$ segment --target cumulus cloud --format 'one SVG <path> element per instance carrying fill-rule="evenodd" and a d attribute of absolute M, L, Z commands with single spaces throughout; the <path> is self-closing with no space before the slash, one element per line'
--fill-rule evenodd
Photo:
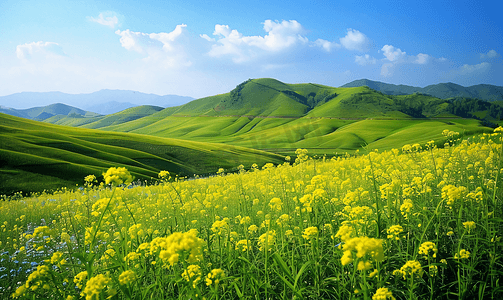
<path fill-rule="evenodd" d="M 337 49 L 342 47 L 340 44 L 321 39 L 317 39 L 314 43 L 314 45 L 322 48 L 328 52 L 330 52 L 334 49 Z"/>
<path fill-rule="evenodd" d="M 486 62 L 481 62 L 483 63 L 472 65 L 470 65 L 466 64 L 459 68 L 459 69 L 457 72 L 461 75 L 465 75 L 470 74 L 476 72 L 482 72 L 486 71 L 490 68 L 491 64 Z"/>
<path fill-rule="evenodd" d="M 447 60 L 444 58 L 436 59 L 428 54 L 420 53 L 416 55 L 407 55 L 407 53 L 398 48 L 391 45 L 384 45 L 380 51 L 386 57 L 382 59 L 383 63 L 381 70 L 381 76 L 389 77 L 389 76 L 393 75 L 393 71 L 397 65 L 408 64 L 414 64 L 425 65 L 429 64 L 434 61 L 443 62 Z"/>
<path fill-rule="evenodd" d="M 186 59 L 185 50 L 182 42 L 177 41 L 183 36 L 184 28 L 188 25 L 182 24 L 177 26 L 172 32 L 150 33 L 135 32 L 128 29 L 123 31 L 117 30 L 115 33 L 120 36 L 120 43 L 125 49 L 143 54 L 148 54 L 144 61 L 160 61 L 164 63 L 166 67 L 187 66 L 192 63 Z"/>
<path fill-rule="evenodd" d="M 52 42 L 48 42 L 38 41 L 40 42 L 25 43 L 16 47 L 16 55 L 18 59 L 25 60 L 29 60 L 37 57 L 41 58 L 53 55 L 66 56 L 62 48 L 58 43 Z"/>
<path fill-rule="evenodd" d="M 364 66 L 368 65 L 375 64 L 377 63 L 377 59 L 367 54 L 360 56 L 356 55 L 355 58 L 355 62 L 359 65 Z"/>
<path fill-rule="evenodd" d="M 493 58 L 500 56 L 499 55 L 495 50 L 491 50 L 486 53 L 484 53 L 480 54 L 480 58 L 482 59 Z"/>
<path fill-rule="evenodd" d="M 419 53 L 416 57 L 414 61 L 414 63 L 421 64 L 427 64 L 430 60 L 431 58 L 432 57 L 427 54 Z"/>
<path fill-rule="evenodd" d="M 406 56 L 406 52 L 400 51 L 402 50 L 391 45 L 385 45 L 381 50 L 388 61 L 395 62 L 397 62 L 403 60 Z"/>
<path fill-rule="evenodd" d="M 368 51 L 370 47 L 370 41 L 365 34 L 361 33 L 360 31 L 349 28 L 345 37 L 341 38 L 340 39 L 340 44 L 349 50 L 355 50 L 363 52 Z"/>
<path fill-rule="evenodd" d="M 255 56 L 265 53 L 276 53 L 293 47 L 297 45 L 308 44 L 308 39 L 303 36 L 305 30 L 300 23 L 294 20 L 278 22 L 279 21 L 266 20 L 263 24 L 263 29 L 267 34 L 263 36 L 245 36 L 235 29 L 231 29 L 228 25 L 224 25 L 216 24 L 213 34 L 216 38 L 210 38 L 207 34 L 199 35 L 204 39 L 214 43 L 208 55 L 212 57 L 219 57 L 227 55 L 232 56 L 233 61 L 237 63 L 246 61 Z"/>
<path fill-rule="evenodd" d="M 117 25 L 119 24 L 119 19 L 116 13 L 108 11 L 109 12 L 103 12 L 99 14 L 97 18 L 92 17 L 88 16 L 87 19 L 92 22 L 95 22 L 102 25 L 107 26 L 113 29 Z"/>

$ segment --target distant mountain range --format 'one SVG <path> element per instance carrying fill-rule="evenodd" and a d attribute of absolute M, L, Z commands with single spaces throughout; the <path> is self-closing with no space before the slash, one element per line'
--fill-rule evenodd
<path fill-rule="evenodd" d="M 111 90 L 105 89 L 93 93 L 85 94 L 68 94 L 60 92 L 23 92 L 0 97 L 0 108 L 4 109 L 9 108 L 15 109 L 8 114 L 18 116 L 15 111 L 33 108 L 35 102 L 39 104 L 36 106 L 41 106 L 59 103 L 81 108 L 80 109 L 104 115 L 118 112 L 131 107 L 143 105 L 151 105 L 163 107 L 179 106 L 195 99 L 194 98 L 185 96 L 171 95 L 167 95 L 161 96 L 157 95 L 125 90 Z"/>
<path fill-rule="evenodd" d="M 423 88 L 405 85 L 397 85 L 364 79 L 362 79 L 353 81 L 340 87 L 356 87 L 367 86 L 370 88 L 388 95 L 407 95 L 415 93 L 421 93 L 430 95 L 438 98 L 445 99 L 456 97 L 470 98 L 474 98 L 489 101 L 503 101 L 503 87 L 485 84 L 482 84 L 466 87 L 452 83 L 443 83 L 427 86 Z"/>

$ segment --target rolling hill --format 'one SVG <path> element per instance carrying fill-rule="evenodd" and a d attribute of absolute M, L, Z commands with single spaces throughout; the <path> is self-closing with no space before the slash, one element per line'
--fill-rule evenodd
<path fill-rule="evenodd" d="M 273 79 L 262 78 L 247 81 L 239 85 L 229 93 L 198 99 L 181 106 L 168 108 L 137 120 L 100 128 L 107 131 L 126 132 L 196 141 L 209 141 L 247 147 L 291 155 L 298 147 L 309 148 L 311 152 L 322 154 L 332 154 L 360 149 L 363 145 L 376 146 L 383 150 L 401 146 L 407 143 L 426 142 L 432 139 L 442 139 L 441 132 L 446 128 L 463 133 L 488 132 L 492 129 L 483 126 L 483 121 L 453 114 L 456 102 L 419 94 L 399 96 L 389 96 L 366 87 L 344 88 L 336 88 L 312 84 L 286 84 Z"/>
<path fill-rule="evenodd" d="M 41 107 L 36 107 L 25 109 L 0 108 L 0 112 L 3 113 L 24 118 L 41 121 L 56 116 L 67 116 L 72 115 L 76 117 L 87 118 L 96 117 L 100 115 L 93 112 L 87 111 L 61 103 L 53 104 Z"/>
<path fill-rule="evenodd" d="M 460 98 L 442 99 L 419 93 L 408 95 L 388 95 L 365 86 L 346 88 L 337 88 L 314 84 L 287 84 L 274 79 L 263 78 L 245 81 L 228 93 L 198 99 L 179 106 L 165 108 L 147 105 L 130 108 L 117 113 L 104 116 L 86 117 L 73 110 L 69 115 L 58 114 L 39 122 L 0 114 L 0 177 L 3 193 L 23 190 L 27 192 L 82 183 L 83 176 L 90 174 L 100 175 L 109 166 L 126 166 L 140 179 L 155 177 L 159 170 L 164 169 L 183 175 L 201 174 L 214 172 L 220 167 L 229 169 L 241 164 L 249 167 L 252 163 L 281 162 L 283 155 L 293 155 L 297 148 L 307 148 L 311 154 L 334 155 L 364 149 L 387 150 L 414 143 L 423 144 L 431 140 L 437 141 L 439 146 L 444 145 L 442 131 L 447 129 L 467 135 L 493 131 L 487 126 L 501 121 L 503 107 L 496 102 L 491 103 L 480 100 Z M 39 110 L 37 115 L 55 112 Z"/>
<path fill-rule="evenodd" d="M 397 85 L 364 79 L 363 79 L 353 81 L 340 87 L 355 87 L 368 86 L 370 88 L 388 95 L 404 95 L 416 93 L 424 93 L 438 98 L 445 99 L 456 97 L 473 98 L 489 101 L 503 101 L 503 87 L 485 84 L 481 84 L 468 87 L 464 87 L 453 83 L 441 83 L 427 86 L 423 88 L 404 85 Z"/>
<path fill-rule="evenodd" d="M 254 163 L 262 165 L 268 162 L 279 163 L 283 161 L 283 156 L 236 146 L 188 141 L 139 135 L 70 127 L 50 124 L 25 119 L 0 113 L 0 190 L 0 194 L 11 194 L 18 191 L 29 192 L 40 192 L 46 189 L 55 189 L 65 186 L 70 187 L 83 183 L 83 178 L 91 173 L 98 177 L 111 166 L 126 166 L 137 179 L 145 180 L 156 176 L 161 169 L 184 176 L 217 172 L 218 168 L 232 169 L 242 164 L 248 167 Z"/>

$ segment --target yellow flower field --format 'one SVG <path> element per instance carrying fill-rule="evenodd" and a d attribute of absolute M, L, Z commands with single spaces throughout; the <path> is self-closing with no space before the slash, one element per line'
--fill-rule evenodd
<path fill-rule="evenodd" d="M 105 184 L 98 186 L 96 178 L 87 176 L 83 187 L 74 191 L 64 190 L 55 193 L 2 201 L 0 221 L 0 297 L 23 299 L 372 299 L 497 299 L 502 297 L 503 210 L 501 177 L 503 170 L 502 128 L 498 127 L 493 134 L 459 140 L 455 132 L 444 131 L 447 143 L 438 149 L 433 141 L 423 145 L 405 145 L 402 149 L 382 152 L 372 150 L 365 154 L 327 159 L 311 159 L 306 150 L 298 149 L 296 162 L 276 166 L 269 164 L 227 175 L 222 169 L 214 177 L 192 180 L 174 178 L 166 171 L 160 172 L 158 185 L 125 187 L 133 179 L 125 168 L 113 168 L 104 173 Z"/>

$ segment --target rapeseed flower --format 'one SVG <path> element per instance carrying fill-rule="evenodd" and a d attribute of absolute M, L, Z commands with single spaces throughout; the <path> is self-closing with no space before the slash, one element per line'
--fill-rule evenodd
<path fill-rule="evenodd" d="M 403 276 L 403 279 L 406 279 L 407 276 L 411 277 L 415 275 L 415 274 L 419 277 L 421 277 L 423 273 L 423 270 L 421 265 L 418 261 L 414 260 L 412 261 L 408 261 L 399 269 L 401 270 L 395 270 L 392 275 L 396 275 Z"/>
<path fill-rule="evenodd" d="M 305 239 L 309 240 L 313 239 L 317 237 L 319 232 L 317 227 L 313 226 L 304 229 L 302 236 Z"/>
<path fill-rule="evenodd" d="M 123 271 L 119 277 L 119 283 L 122 285 L 126 285 L 130 284 L 136 280 L 137 278 L 136 273 L 132 270 L 125 270 L 124 273 Z"/>
<path fill-rule="evenodd" d="M 276 239 L 276 231 L 274 230 L 270 230 L 260 236 L 258 240 L 259 248 L 260 251 L 267 249 L 267 250 L 271 251 L 273 246 L 274 246 Z"/>
<path fill-rule="evenodd" d="M 372 300 L 384 300 L 391 299 L 389 300 L 394 300 L 396 299 L 392 296 L 392 292 L 388 290 L 388 288 L 381 287 L 383 288 L 379 288 L 374 295 L 373 294 Z"/>
<path fill-rule="evenodd" d="M 454 257 L 456 259 L 467 259 L 469 258 L 471 253 L 468 251 L 464 249 L 461 249 L 458 254 L 457 252 Z"/>
<path fill-rule="evenodd" d="M 220 282 L 225 276 L 225 272 L 221 269 L 214 269 L 209 273 L 208 273 L 205 279 L 206 285 L 209 286 L 214 283 L 216 284 L 214 285 L 218 285 Z"/>
<path fill-rule="evenodd" d="M 106 184 L 120 185 L 123 184 L 127 185 L 131 183 L 133 181 L 133 177 L 125 167 L 118 167 L 120 168 L 110 167 L 106 172 L 102 174 L 104 178 Z"/>
<path fill-rule="evenodd" d="M 473 228 L 474 230 L 476 226 L 476 225 L 474 221 L 466 221 L 468 222 L 463 222 L 464 229 L 465 228 L 468 232 L 469 234 Z"/>
<path fill-rule="evenodd" d="M 244 252 L 248 250 L 252 251 L 251 245 L 251 241 L 244 239 L 242 240 L 241 240 L 236 243 L 235 250 L 240 250 Z"/>
<path fill-rule="evenodd" d="M 195 288 L 197 284 L 201 281 L 201 276 L 202 274 L 200 266 L 196 265 L 189 265 L 186 270 L 182 273 L 182 277 L 187 281 L 192 283 L 193 288 Z"/>
<path fill-rule="evenodd" d="M 85 296 L 87 300 L 100 299 L 100 295 L 107 285 L 111 283 L 111 279 L 107 276 L 102 274 L 98 274 L 88 280 L 84 289 L 81 294 L 81 296 Z"/>
<path fill-rule="evenodd" d="M 388 232 L 387 238 L 390 239 L 400 240 L 400 235 L 403 231 L 403 227 L 399 225 L 392 225 L 391 227 L 387 229 L 387 234 Z"/>
<path fill-rule="evenodd" d="M 438 251 L 436 245 L 432 242 L 427 241 L 427 242 L 422 243 L 420 247 L 419 248 L 419 254 L 423 254 L 425 257 L 426 259 L 429 255 L 431 250 L 433 258 L 435 258 Z"/>
<path fill-rule="evenodd" d="M 345 244 L 341 247 L 344 252 L 341 261 L 342 265 L 346 265 L 354 260 L 353 251 L 356 251 L 356 258 L 360 259 L 366 257 L 373 260 L 377 262 L 384 260 L 384 252 L 382 242 L 382 240 L 373 238 L 365 237 L 356 237 L 345 241 Z"/>

